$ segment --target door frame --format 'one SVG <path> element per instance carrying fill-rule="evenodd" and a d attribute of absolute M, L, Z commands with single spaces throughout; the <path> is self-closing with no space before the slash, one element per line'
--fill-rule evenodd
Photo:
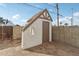
<path fill-rule="evenodd" d="M 52 42 L 52 22 L 48 20 L 42 20 L 42 24 L 43 26 L 43 21 L 48 22 L 49 22 L 49 42 Z M 42 31 L 42 35 L 43 37 L 43 33 Z M 42 40 L 43 42 L 43 38 L 42 36 Z M 42 28 L 43 28 L 43 27 L 42 26 Z"/>
<path fill-rule="evenodd" d="M 43 21 L 42 24 L 42 41 L 44 44 L 44 22 L 48 23 L 48 34 L 47 32 L 48 36 L 48 40 L 47 40 L 49 43 L 50 35 L 50 23 L 46 21 Z M 46 35 L 45 34 L 45 36 L 46 36 Z"/>

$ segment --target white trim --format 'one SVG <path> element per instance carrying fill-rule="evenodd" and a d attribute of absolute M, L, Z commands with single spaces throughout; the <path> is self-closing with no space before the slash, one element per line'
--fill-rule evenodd
<path fill-rule="evenodd" d="M 39 19 L 43 21 L 51 22 L 51 21 L 43 19 Z"/>
<path fill-rule="evenodd" d="M 21 47 L 24 48 L 23 41 L 23 30 L 22 32 L 22 36 L 21 43 Z"/>
<path fill-rule="evenodd" d="M 48 20 L 41 19 L 41 21 L 49 22 L 49 30 L 50 28 L 49 33 L 49 42 L 52 42 L 52 22 Z"/>
<path fill-rule="evenodd" d="M 49 33 L 50 37 L 49 42 L 52 42 L 52 24 L 51 21 L 49 27 L 50 25 L 50 32 Z"/>
<path fill-rule="evenodd" d="M 24 49 L 25 49 L 24 38 L 24 32 L 22 32 L 22 36 L 21 43 L 21 48 Z"/>

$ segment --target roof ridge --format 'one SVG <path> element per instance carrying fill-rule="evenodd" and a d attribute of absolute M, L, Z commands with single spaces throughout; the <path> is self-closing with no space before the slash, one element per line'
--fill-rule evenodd
<path fill-rule="evenodd" d="M 39 12 L 33 16 L 27 21 L 28 23 L 28 24 L 24 26 L 23 31 L 33 23 L 44 11 L 45 11 L 49 12 L 47 11 L 49 10 L 45 9 Z"/>
<path fill-rule="evenodd" d="M 45 10 L 42 10 L 37 13 L 30 18 L 27 22 L 28 22 L 32 19 L 34 18 L 32 17 L 36 17 L 40 14 L 42 13 L 47 9 L 43 9 Z"/>

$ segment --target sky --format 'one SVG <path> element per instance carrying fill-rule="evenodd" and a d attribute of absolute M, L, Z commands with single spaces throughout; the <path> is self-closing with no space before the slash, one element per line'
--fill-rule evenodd
<path fill-rule="evenodd" d="M 52 24 L 56 25 L 56 21 L 57 23 L 56 18 L 56 4 L 54 3 L 27 3 L 29 4 L 25 3 L 0 3 L 0 17 L 4 17 L 2 18 L 7 19 L 11 21 L 15 24 L 23 25 L 27 23 L 26 21 L 28 20 L 34 15 L 40 11 L 46 8 L 47 8 L 51 16 L 53 21 Z M 62 21 L 63 24 L 68 23 L 70 26 L 71 21 L 70 20 L 72 17 L 72 7 L 73 9 L 73 17 L 74 25 L 79 25 L 79 6 L 78 8 L 79 4 L 77 3 L 71 3 L 73 4 L 69 3 L 71 4 L 67 3 L 63 3 L 59 4 L 59 11 L 60 15 L 64 15 L 59 17 L 61 18 L 59 19 L 61 23 Z"/>

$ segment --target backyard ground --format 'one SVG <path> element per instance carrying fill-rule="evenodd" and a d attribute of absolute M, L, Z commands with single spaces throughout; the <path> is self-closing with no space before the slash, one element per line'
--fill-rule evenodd
<path fill-rule="evenodd" d="M 59 56 L 70 56 L 74 55 L 75 56 L 79 56 L 79 48 L 74 47 L 64 43 L 54 41 L 50 43 L 47 43 L 47 42 L 41 45 L 35 47 L 29 48 L 31 49 L 27 49 L 25 50 L 21 49 L 21 47 L 20 43 L 21 45 L 20 40 L 16 40 L 10 41 L 6 40 L 4 41 L 0 41 L 0 55 L 3 56 L 28 56 L 26 55 L 31 56 L 44 56 L 48 55 L 52 56 L 50 55 L 54 56 L 52 55 Z"/>

